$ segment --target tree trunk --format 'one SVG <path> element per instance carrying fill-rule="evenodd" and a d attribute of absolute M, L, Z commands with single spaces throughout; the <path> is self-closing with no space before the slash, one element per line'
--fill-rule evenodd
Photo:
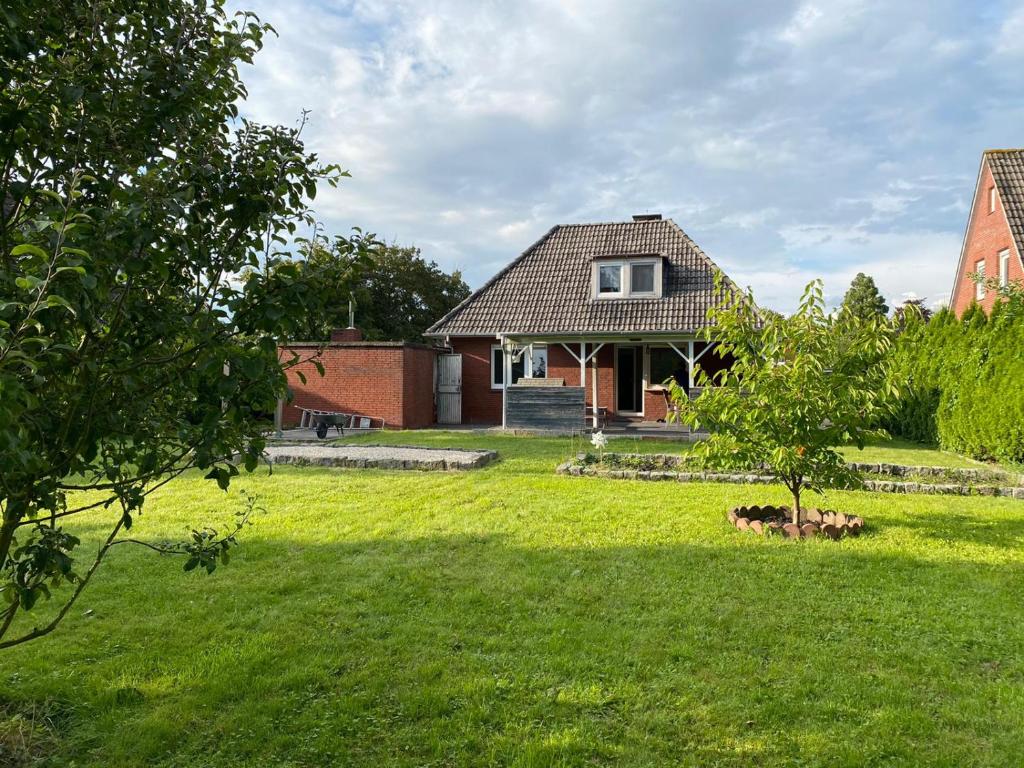
<path fill-rule="evenodd" d="M 8 519 L 4 519 L 2 525 L 0 525 L 0 569 L 6 566 L 18 521 L 16 518 L 12 517 Z"/>
<path fill-rule="evenodd" d="M 793 498 L 792 521 L 795 525 L 800 525 L 800 496 L 802 481 L 796 479 L 790 487 Z"/>

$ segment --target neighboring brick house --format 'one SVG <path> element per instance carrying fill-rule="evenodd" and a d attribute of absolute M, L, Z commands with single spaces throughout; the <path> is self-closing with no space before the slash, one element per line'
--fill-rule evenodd
<path fill-rule="evenodd" d="M 1024 190 L 1024 149 L 986 150 L 983 155 L 949 306 L 960 317 L 970 305 L 977 302 L 988 312 L 998 299 L 998 293 L 972 280 L 971 274 L 979 273 L 988 279 L 997 277 L 1000 283 L 1024 281 Z"/>
<path fill-rule="evenodd" d="M 286 370 L 293 400 L 284 407 L 283 424 L 293 426 L 299 423 L 301 409 L 341 412 L 383 419 L 388 428 L 408 429 L 425 427 L 434 423 L 434 364 L 437 350 L 427 345 L 404 342 L 365 342 L 356 328 L 334 331 L 330 343 L 296 342 L 279 347 L 279 360 L 290 361 L 296 353 L 302 362 Z M 314 357 L 322 363 L 325 373 L 321 376 L 313 362 Z"/>
<path fill-rule="evenodd" d="M 707 325 L 707 311 L 714 304 L 713 275 L 717 267 L 674 221 L 644 214 L 622 223 L 564 225 L 555 227 L 427 331 L 426 336 L 438 340 L 451 353 L 441 357 L 455 363 L 450 380 L 455 407 L 437 407 L 441 422 L 473 424 L 505 424 L 507 405 L 505 382 L 541 378 L 563 380 L 565 387 L 582 387 L 587 408 L 596 404 L 611 417 L 647 422 L 664 419 L 667 409 L 666 389 L 660 383 L 671 377 L 693 391 L 695 365 L 712 372 L 729 363 L 718 356 L 715 345 L 701 340 L 701 332 Z M 743 296 L 728 279 L 725 288 L 735 296 Z"/>

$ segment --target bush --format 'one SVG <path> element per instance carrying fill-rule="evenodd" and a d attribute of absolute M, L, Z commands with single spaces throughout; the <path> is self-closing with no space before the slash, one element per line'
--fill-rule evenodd
<path fill-rule="evenodd" d="M 959 320 L 948 310 L 938 313 L 931 322 L 911 321 L 897 343 L 894 353 L 893 374 L 901 386 L 901 398 L 896 413 L 884 424 L 891 433 L 920 442 L 938 443 L 941 447 L 979 459 L 1015 463 L 1024 463 L 1024 316 L 1019 296 L 1012 296 L 1007 302 L 999 304 L 988 317 L 977 305 L 969 308 Z"/>

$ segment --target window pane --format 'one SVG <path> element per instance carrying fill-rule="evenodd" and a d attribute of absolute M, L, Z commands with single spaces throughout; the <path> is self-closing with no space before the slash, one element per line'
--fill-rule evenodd
<path fill-rule="evenodd" d="M 674 378 L 677 382 L 685 386 L 688 380 L 685 362 L 677 352 L 670 348 L 652 347 L 649 351 L 649 369 L 651 385 L 662 385 L 668 378 Z"/>
<path fill-rule="evenodd" d="M 1008 285 L 1009 279 L 1009 252 L 1003 252 L 1000 256 L 1000 285 L 1004 287 Z"/>
<path fill-rule="evenodd" d="M 517 384 L 521 378 L 525 378 L 525 366 L 526 354 L 525 353 L 517 360 L 513 359 L 511 370 L 512 370 L 511 379 L 511 384 Z"/>
<path fill-rule="evenodd" d="M 985 263 L 983 260 L 976 262 L 975 271 L 980 280 L 976 284 L 976 299 L 980 300 L 985 297 L 985 287 L 983 282 L 985 275 Z"/>
<path fill-rule="evenodd" d="M 533 351 L 532 364 L 532 369 L 531 374 L 533 378 L 547 378 L 547 348 L 535 347 Z"/>
<path fill-rule="evenodd" d="M 495 386 L 501 386 L 503 382 L 503 353 L 500 348 L 492 349 L 492 384 Z"/>
<path fill-rule="evenodd" d="M 617 293 L 621 292 L 621 266 L 617 265 L 607 265 L 599 267 L 599 293 Z"/>
<path fill-rule="evenodd" d="M 654 277 L 655 269 L 653 264 L 639 264 L 631 266 L 631 293 L 654 293 Z"/>

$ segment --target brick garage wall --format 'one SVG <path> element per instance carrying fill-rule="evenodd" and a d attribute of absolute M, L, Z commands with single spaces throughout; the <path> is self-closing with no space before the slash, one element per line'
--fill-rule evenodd
<path fill-rule="evenodd" d="M 312 361 L 300 363 L 287 371 L 288 382 L 293 394 L 292 402 L 285 407 L 284 424 L 293 426 L 299 422 L 302 408 L 344 412 L 383 418 L 389 428 L 415 428 L 433 424 L 433 350 L 423 345 L 382 342 L 330 342 L 317 356 L 326 371 L 321 378 Z M 296 352 L 304 360 L 317 354 L 317 345 L 297 344 L 280 348 L 278 357 L 285 362 Z M 300 372 L 306 377 L 304 384 L 299 377 Z"/>
<path fill-rule="evenodd" d="M 951 305 L 957 316 L 961 316 L 975 299 L 975 285 L 967 276 L 976 270 L 975 264 L 984 259 L 986 277 L 996 277 L 999 273 L 999 251 L 1010 249 L 1009 280 L 1024 280 L 1024 275 L 1003 210 L 1002 203 L 997 193 L 996 208 L 994 212 L 989 213 L 989 190 L 994 184 L 987 162 L 981 173 L 977 199 L 974 203 L 966 244 L 964 261 L 957 276 L 956 287 Z M 978 303 L 988 312 L 997 300 L 997 294 L 990 289 L 983 300 Z"/>
<path fill-rule="evenodd" d="M 432 425 L 436 419 L 435 412 L 434 391 L 436 354 L 434 350 L 420 347 L 406 346 L 403 349 L 403 427 L 410 429 L 421 428 Z"/>

